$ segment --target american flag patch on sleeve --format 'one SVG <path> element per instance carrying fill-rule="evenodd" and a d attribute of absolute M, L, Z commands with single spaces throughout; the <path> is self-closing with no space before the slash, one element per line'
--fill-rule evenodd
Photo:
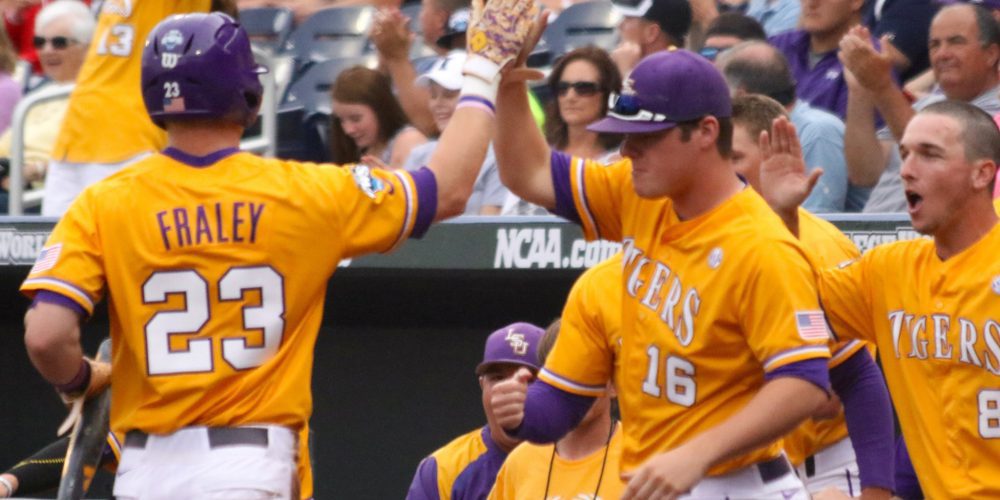
<path fill-rule="evenodd" d="M 55 265 L 61 252 L 62 244 L 57 244 L 52 246 L 43 248 L 36 260 L 36 261 L 29 273 L 32 274 L 50 269 Z"/>
<path fill-rule="evenodd" d="M 796 326 L 800 337 L 804 340 L 826 340 L 830 338 L 830 333 L 826 321 L 825 316 L 822 310 L 810 310 L 808 311 L 796 311 Z"/>

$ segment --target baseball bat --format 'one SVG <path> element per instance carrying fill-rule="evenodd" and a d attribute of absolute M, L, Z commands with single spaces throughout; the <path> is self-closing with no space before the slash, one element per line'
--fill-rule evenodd
<path fill-rule="evenodd" d="M 110 386 L 103 393 L 84 402 L 82 414 L 72 431 L 57 496 L 57 500 L 76 500 L 81 499 L 89 487 L 99 465 L 109 430 L 111 393 Z M 111 339 L 105 339 L 100 346 L 96 357 L 98 361 L 111 362 Z"/>

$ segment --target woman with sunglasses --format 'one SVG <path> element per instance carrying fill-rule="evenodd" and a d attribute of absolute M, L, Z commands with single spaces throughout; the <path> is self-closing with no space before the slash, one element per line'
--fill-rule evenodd
<path fill-rule="evenodd" d="M 605 50 L 590 46 L 576 49 L 565 54 L 554 66 L 548 80 L 554 99 L 548 104 L 545 129 L 547 140 L 552 147 L 576 156 L 604 161 L 616 156 L 621 135 L 596 133 L 586 130 L 588 125 L 604 117 L 607 112 L 609 93 L 621 91 L 622 80 L 617 68 Z"/>
<path fill-rule="evenodd" d="M 619 158 L 618 147 L 621 141 L 621 135 L 597 133 L 586 130 L 588 125 L 604 117 L 607 113 L 610 93 L 619 93 L 623 84 L 619 71 L 607 52 L 594 46 L 588 46 L 571 50 L 557 60 L 548 78 L 548 86 L 553 98 L 547 103 L 544 127 L 546 139 L 551 147 L 579 157 L 597 160 L 606 164 Z M 501 211 L 501 215 L 547 215 L 548 211 L 525 201 L 510 192 Z"/>

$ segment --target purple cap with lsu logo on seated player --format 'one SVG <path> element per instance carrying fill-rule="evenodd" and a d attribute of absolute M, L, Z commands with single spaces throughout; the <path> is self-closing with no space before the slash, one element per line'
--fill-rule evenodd
<path fill-rule="evenodd" d="M 670 129 L 680 123 L 699 119 L 709 115 L 722 118 L 731 116 L 730 91 L 722 75 L 711 62 L 696 53 L 681 49 L 657 52 L 644 58 L 633 70 L 624 83 L 621 94 L 610 94 L 607 117 L 588 126 L 588 130 L 596 132 L 628 134 L 650 133 Z"/>
<path fill-rule="evenodd" d="M 524 366 L 536 373 L 540 368 L 537 356 L 537 347 L 545 331 L 532 323 L 518 322 L 501 328 L 493 332 L 488 338 L 485 345 L 483 361 L 476 368 L 476 375 L 482 375 L 498 364 L 515 364 Z"/>

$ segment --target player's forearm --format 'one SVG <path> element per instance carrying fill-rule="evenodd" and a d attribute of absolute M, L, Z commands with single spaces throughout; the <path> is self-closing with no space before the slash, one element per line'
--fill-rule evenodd
<path fill-rule="evenodd" d="M 524 410 L 524 418 L 519 427 L 509 433 L 515 437 L 537 443 L 551 443 L 556 442 L 576 427 L 592 406 L 596 398 L 576 395 L 561 390 L 542 381 L 536 381 L 528 389 Z"/>
<path fill-rule="evenodd" d="M 427 136 L 436 136 L 438 131 L 429 108 L 429 95 L 427 90 L 415 84 L 417 76 L 415 69 L 409 60 L 404 59 L 399 61 L 393 60 L 386 61 L 386 67 L 397 90 L 397 96 L 404 111 L 411 123 Z"/>
<path fill-rule="evenodd" d="M 825 392 L 808 380 L 792 377 L 781 377 L 766 383 L 746 406 L 721 424 L 685 443 L 682 447 L 690 451 L 692 457 L 699 457 L 706 464 L 706 469 L 726 460 L 746 453 L 771 443 L 790 431 L 812 414 L 827 397 Z"/>
<path fill-rule="evenodd" d="M 25 343 L 31 362 L 43 377 L 52 384 L 59 385 L 71 382 L 80 371 L 83 353 L 79 340 L 79 317 L 76 312 L 55 304 L 40 302 L 33 305 L 28 311 L 25 317 Z"/>
<path fill-rule="evenodd" d="M 461 214 L 473 190 L 474 184 L 484 160 L 493 130 L 493 116 L 484 110 L 471 107 L 463 107 L 459 104 L 442 135 L 439 143 L 432 156 L 428 166 L 435 174 L 438 192 L 438 202 L 435 220 L 440 220 Z"/>
<path fill-rule="evenodd" d="M 555 206 L 555 195 L 549 165 L 551 150 L 532 118 L 526 86 L 522 83 L 502 85 L 498 99 L 498 121 L 495 148 L 500 177 L 504 185 L 520 198 L 543 207 L 550 208 Z"/>
<path fill-rule="evenodd" d="M 894 427 L 889 396 L 880 371 L 866 349 L 862 349 L 830 371 L 832 388 L 842 399 L 848 429 L 859 467 L 862 488 L 879 488 L 892 492 L 894 488 Z"/>
<path fill-rule="evenodd" d="M 915 113 L 910 103 L 900 89 L 894 85 L 888 87 L 874 96 L 874 101 L 877 109 L 884 119 L 886 124 L 896 141 L 902 138 L 905 128 Z"/>
<path fill-rule="evenodd" d="M 874 116 L 875 107 L 870 95 L 862 91 L 857 91 L 852 90 L 849 96 L 845 120 L 844 150 L 849 182 L 855 186 L 868 187 L 875 185 L 878 181 L 886 162 L 886 158 L 876 134 Z"/>

